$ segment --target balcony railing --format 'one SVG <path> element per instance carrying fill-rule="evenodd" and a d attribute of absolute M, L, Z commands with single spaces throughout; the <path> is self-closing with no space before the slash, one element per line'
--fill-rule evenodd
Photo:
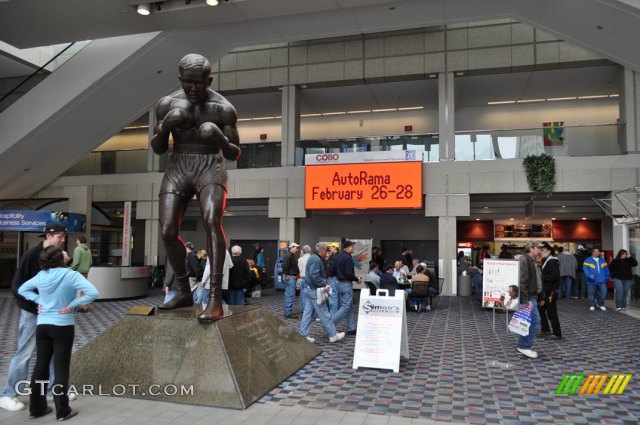
<path fill-rule="evenodd" d="M 586 156 L 615 155 L 623 153 L 620 137 L 624 129 L 624 125 L 612 124 L 602 124 L 600 125 L 566 126 L 552 128 L 540 128 L 493 130 L 462 132 L 457 132 L 455 136 L 455 160 L 460 161 L 498 159 L 523 158 L 528 155 L 535 155 L 544 153 L 556 157 L 567 156 L 571 157 Z"/>
<path fill-rule="evenodd" d="M 455 133 L 455 161 L 523 158 L 528 155 L 545 153 L 555 157 L 566 156 L 576 157 L 581 156 L 616 155 L 625 152 L 621 147 L 620 136 L 624 130 L 624 125 L 612 124 L 565 126 L 556 129 L 542 128 L 463 131 Z M 413 135 L 383 136 L 312 140 L 301 140 L 296 142 L 295 165 L 304 165 L 304 154 L 405 150 L 415 150 L 423 153 L 424 162 L 439 162 L 439 135 L 435 133 Z"/>
<path fill-rule="evenodd" d="M 68 176 L 114 174 L 147 173 L 147 167 L 148 149 L 132 149 L 128 150 L 106 151 L 94 151 L 87 155 L 62 175 Z M 281 163 L 281 142 L 271 142 L 269 143 L 241 144 L 242 154 L 241 158 L 236 162 L 225 161 L 227 169 L 235 169 L 279 167 Z M 160 171 L 164 171 L 168 162 L 169 155 L 163 155 L 160 160 Z"/>
<path fill-rule="evenodd" d="M 624 152 L 620 142 L 624 129 L 624 125 L 612 124 L 601 125 L 565 126 L 550 136 L 549 129 L 541 128 L 464 131 L 455 133 L 455 161 L 462 161 L 522 158 L 531 154 L 546 153 L 555 157 L 568 156 L 572 157 L 585 156 L 616 155 Z M 435 133 L 426 134 L 362 137 L 297 141 L 295 146 L 295 166 L 304 165 L 304 154 L 312 154 L 350 152 L 413 150 L 423 153 L 424 162 L 436 162 L 440 160 L 439 134 Z M 143 173 L 147 172 L 148 149 L 133 149 L 131 150 L 105 151 L 93 151 L 63 174 L 69 176 L 110 174 Z M 241 145 L 243 153 L 239 161 L 226 163 L 228 169 L 264 168 L 281 166 L 281 142 L 267 142 Z M 168 155 L 164 155 L 159 163 L 163 172 L 168 161 Z"/>

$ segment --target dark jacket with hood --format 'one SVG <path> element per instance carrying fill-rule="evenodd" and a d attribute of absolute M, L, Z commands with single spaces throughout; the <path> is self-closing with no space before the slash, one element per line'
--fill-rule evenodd
<path fill-rule="evenodd" d="M 11 289 L 17 304 L 20 308 L 30 313 L 37 314 L 37 304 L 28 300 L 18 293 L 19 288 L 28 280 L 32 278 L 40 272 L 39 257 L 44 248 L 43 245 L 43 241 L 25 253 L 20 260 L 20 262 L 15 274 L 11 285 Z"/>

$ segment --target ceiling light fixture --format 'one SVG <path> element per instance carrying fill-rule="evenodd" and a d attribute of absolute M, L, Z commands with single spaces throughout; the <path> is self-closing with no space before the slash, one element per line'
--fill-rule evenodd
<path fill-rule="evenodd" d="M 559 97 L 557 98 L 547 98 L 547 101 L 563 101 L 572 100 L 576 100 L 577 97 Z"/>
<path fill-rule="evenodd" d="M 546 100 L 543 98 L 541 99 L 529 99 L 517 100 L 517 103 L 530 103 L 539 102 L 543 102 Z"/>
<path fill-rule="evenodd" d="M 509 104 L 513 104 L 517 102 L 514 100 L 507 100 L 505 101 L 496 101 L 488 102 L 488 105 L 498 105 Z"/>
<path fill-rule="evenodd" d="M 219 4 L 218 0 L 206 0 L 206 4 L 210 6 L 217 6 Z"/>
<path fill-rule="evenodd" d="M 587 96 L 578 96 L 579 101 L 580 100 L 591 99 L 596 99 L 607 98 L 610 96 L 608 95 L 589 95 Z"/>
<path fill-rule="evenodd" d="M 144 16 L 148 16 L 150 13 L 150 5 L 148 4 L 139 4 L 137 7 L 137 13 Z"/>

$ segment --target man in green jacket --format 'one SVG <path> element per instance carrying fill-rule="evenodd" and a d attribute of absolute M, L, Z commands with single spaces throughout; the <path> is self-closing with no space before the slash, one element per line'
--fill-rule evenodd
<path fill-rule="evenodd" d="M 88 277 L 88 273 L 92 263 L 92 257 L 90 249 L 88 248 L 86 236 L 80 235 L 76 240 L 76 248 L 74 249 L 73 258 L 71 269 L 80 273 L 86 278 Z M 77 308 L 77 311 L 85 313 L 89 311 L 89 305 L 83 305 Z"/>

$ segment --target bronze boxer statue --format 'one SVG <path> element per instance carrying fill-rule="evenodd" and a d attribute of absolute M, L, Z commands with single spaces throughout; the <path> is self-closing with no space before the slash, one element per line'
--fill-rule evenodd
<path fill-rule="evenodd" d="M 237 116 L 235 109 L 224 97 L 209 88 L 212 81 L 210 63 L 202 55 L 188 54 L 179 62 L 179 79 L 183 89 L 161 99 L 155 109 L 157 120 L 151 142 L 152 148 L 156 154 L 164 154 L 168 149 L 169 135 L 173 136 L 173 153 L 161 184 L 159 196 L 159 220 L 162 239 L 181 292 L 168 302 L 160 305 L 159 309 L 170 309 L 194 305 L 185 263 L 185 246 L 179 235 L 184 215 L 193 196 L 197 196 L 200 206 L 201 215 L 207 234 L 206 250 L 210 259 L 211 273 L 211 294 L 208 304 L 197 320 L 208 322 L 221 318 L 223 314 L 221 294 L 221 288 L 226 245 L 225 235 L 222 226 L 222 218 L 226 203 L 227 175 L 223 158 L 236 161 L 240 156 L 239 137 L 236 126 Z"/>

